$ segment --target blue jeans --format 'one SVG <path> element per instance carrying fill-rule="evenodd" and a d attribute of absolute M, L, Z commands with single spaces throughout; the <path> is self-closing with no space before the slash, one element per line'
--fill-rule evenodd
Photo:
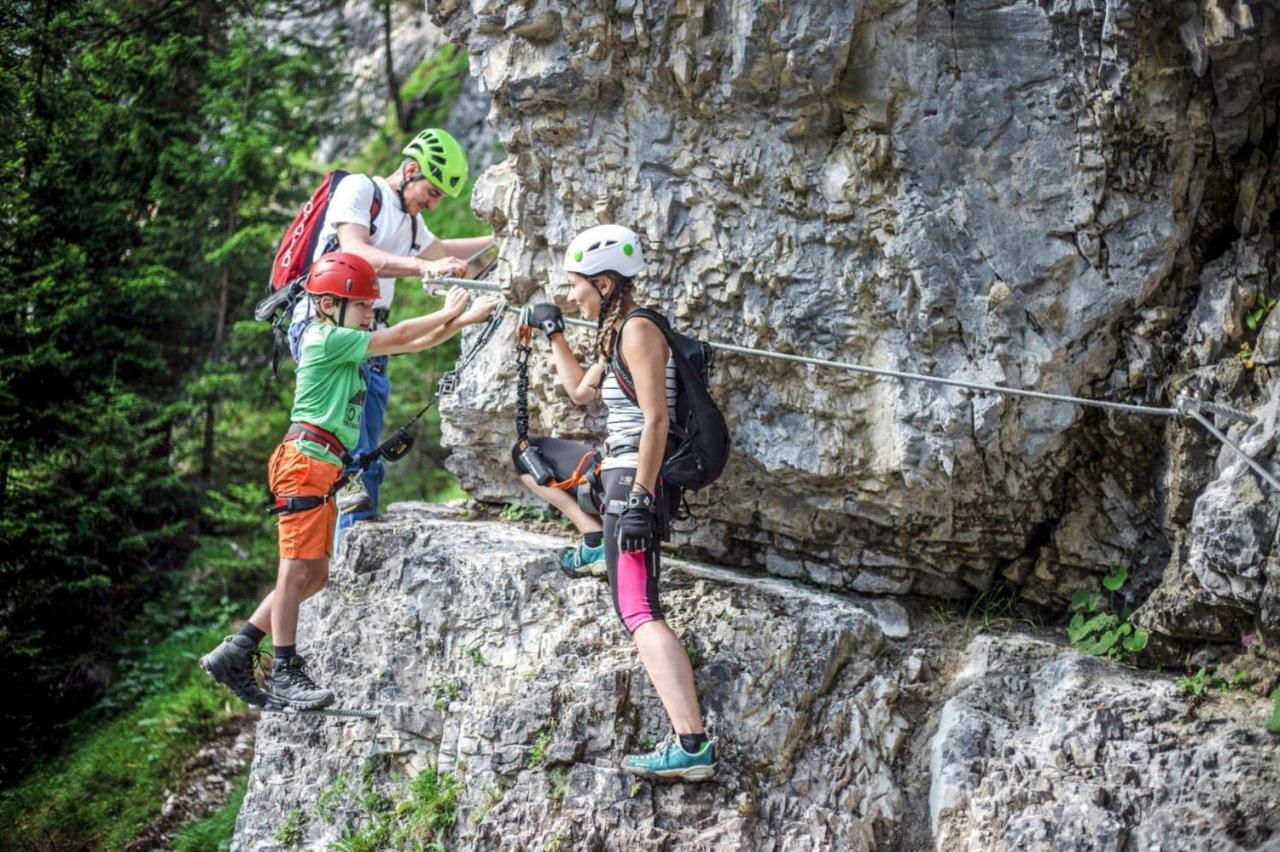
<path fill-rule="evenodd" d="M 377 356 L 368 360 L 360 369 L 366 384 L 366 389 L 359 442 L 352 454 L 353 458 L 359 458 L 362 454 L 372 452 L 378 447 L 383 429 L 390 390 L 390 383 L 386 373 L 388 356 Z M 335 532 L 334 549 L 335 554 L 344 532 L 357 521 L 372 517 L 377 513 L 381 486 L 385 473 L 383 461 L 379 458 L 364 471 L 363 483 L 372 500 L 372 508 L 366 511 L 346 514 L 340 514 Z M 347 470 L 354 471 L 358 467 L 352 466 Z"/>
<path fill-rule="evenodd" d="M 353 458 L 358 459 L 362 454 L 371 452 L 378 447 L 383 429 L 390 390 L 390 383 L 386 373 L 388 362 L 388 356 L 377 356 L 368 360 L 360 368 L 366 387 L 360 436 L 357 446 L 350 451 Z M 339 515 L 334 541 L 334 552 L 336 553 L 344 531 L 357 521 L 371 517 L 377 513 L 381 486 L 385 473 L 383 461 L 379 458 L 364 471 L 363 483 L 373 502 L 373 507 L 366 511 Z M 291 351 L 296 361 L 299 356 L 299 342 L 306 321 L 292 323 L 288 333 Z M 356 466 L 347 469 L 354 471 Z"/>

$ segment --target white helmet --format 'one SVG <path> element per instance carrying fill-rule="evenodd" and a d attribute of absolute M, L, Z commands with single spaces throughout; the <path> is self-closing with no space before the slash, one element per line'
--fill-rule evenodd
<path fill-rule="evenodd" d="M 566 251 L 564 270 L 590 277 L 611 270 L 627 278 L 635 277 L 645 266 L 639 238 L 632 230 L 619 225 L 607 224 L 590 228 L 577 235 L 570 243 Z"/>

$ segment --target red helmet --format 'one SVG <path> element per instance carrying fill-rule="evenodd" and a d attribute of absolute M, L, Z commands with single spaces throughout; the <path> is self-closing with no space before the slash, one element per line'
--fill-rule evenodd
<path fill-rule="evenodd" d="M 314 260 L 305 287 L 306 292 L 313 295 L 330 295 L 341 299 L 375 300 L 380 296 L 377 275 L 370 263 L 356 254 L 341 252 L 329 252 Z"/>

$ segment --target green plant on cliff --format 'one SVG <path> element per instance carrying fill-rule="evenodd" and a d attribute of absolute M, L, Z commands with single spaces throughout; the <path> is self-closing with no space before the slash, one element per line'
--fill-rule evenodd
<path fill-rule="evenodd" d="M 465 785 L 450 773 L 428 766 L 394 797 L 376 790 L 364 799 L 363 808 L 368 819 L 363 827 L 349 826 L 338 841 L 329 848 L 334 852 L 374 852 L 378 850 L 443 850 L 445 839 L 456 823 L 458 799 Z"/>
<path fill-rule="evenodd" d="M 532 746 L 527 765 L 531 769 L 540 768 L 545 762 L 545 752 L 547 747 L 550 743 L 553 729 L 550 726 L 540 731 L 537 735 Z"/>
<path fill-rule="evenodd" d="M 1266 729 L 1273 734 L 1280 734 L 1280 686 L 1271 693 L 1270 698 L 1273 703 L 1272 713 L 1266 724 Z"/>
<path fill-rule="evenodd" d="M 1149 641 L 1149 632 L 1132 623 L 1132 614 L 1127 608 L 1116 612 L 1116 595 L 1128 581 L 1128 570 L 1121 566 L 1116 572 L 1103 578 L 1102 585 L 1109 594 L 1109 600 L 1104 607 L 1102 593 L 1089 590 L 1076 590 L 1071 599 L 1069 608 L 1073 615 L 1068 626 L 1068 634 L 1074 646 L 1083 653 L 1119 659 L 1136 655 L 1146 648 Z"/>
<path fill-rule="evenodd" d="M 1270 312 L 1277 305 L 1277 299 L 1270 298 L 1265 295 L 1260 295 L 1254 307 L 1244 313 L 1244 322 L 1249 331 L 1257 331 L 1261 326 Z"/>

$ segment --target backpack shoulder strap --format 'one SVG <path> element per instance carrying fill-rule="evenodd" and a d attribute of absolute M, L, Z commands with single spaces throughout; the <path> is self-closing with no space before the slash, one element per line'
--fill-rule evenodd
<path fill-rule="evenodd" d="M 382 207 L 382 194 L 377 182 L 371 175 L 369 178 L 373 188 L 373 198 L 370 210 L 370 237 L 376 232 L 375 221 Z"/>
<path fill-rule="evenodd" d="M 636 308 L 625 316 L 614 344 L 614 349 L 611 364 L 620 387 L 628 398 L 634 401 L 636 397 L 632 376 L 622 357 L 622 335 L 627 323 L 633 318 L 638 316 L 649 320 L 657 326 L 667 340 L 669 351 L 677 355 L 670 339 L 671 330 L 668 322 L 664 316 L 650 309 Z"/>

